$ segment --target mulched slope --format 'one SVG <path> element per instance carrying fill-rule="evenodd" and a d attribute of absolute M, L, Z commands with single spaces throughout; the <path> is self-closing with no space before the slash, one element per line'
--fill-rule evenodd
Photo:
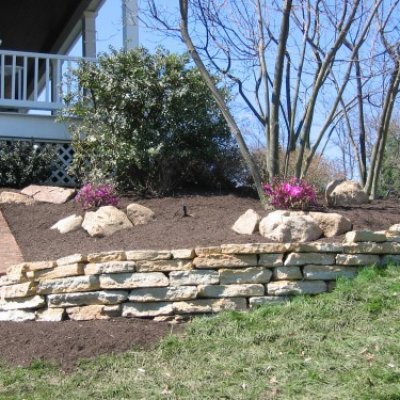
<path fill-rule="evenodd" d="M 234 221 L 249 208 L 253 208 L 263 216 L 267 213 L 256 199 L 239 197 L 232 195 L 185 196 L 143 200 L 124 198 L 121 203 L 121 208 L 134 201 L 149 207 L 155 211 L 158 219 L 146 226 L 138 226 L 132 229 L 119 232 L 108 238 L 92 239 L 83 230 L 63 235 L 48 229 L 58 220 L 73 213 L 82 214 L 82 210 L 72 202 L 60 206 L 47 204 L 38 204 L 31 207 L 10 205 L 0 207 L 13 232 L 26 260 L 41 260 L 52 259 L 74 253 L 86 253 L 122 249 L 166 249 L 213 245 L 228 243 L 262 242 L 266 240 L 259 235 L 243 236 L 233 233 L 230 228 Z M 65 370 L 71 370 L 79 359 L 106 353 L 127 351 L 134 347 L 150 346 L 158 343 L 159 339 L 170 332 L 171 326 L 165 323 L 131 319 L 110 321 L 91 321 L 81 322 L 73 321 L 55 322 L 28 322 L 22 323 L 0 322 L 0 357 L 12 365 L 28 365 L 33 359 L 38 359 L 57 362 Z M 342 213 L 352 221 L 355 229 L 382 230 L 395 223 L 400 223 L 400 207 L 398 201 L 377 201 L 361 207 L 323 210 Z M 183 217 L 182 205 L 186 206 L 191 217 Z M 341 237 L 330 240 L 342 241 Z"/>
<path fill-rule="evenodd" d="M 0 357 L 10 365 L 19 366 L 29 366 L 33 360 L 40 360 L 55 363 L 66 371 L 73 369 L 79 359 L 91 358 L 102 354 L 119 353 L 139 348 L 149 348 L 157 344 L 161 338 L 172 332 L 182 332 L 182 325 L 173 326 L 165 322 L 156 322 L 147 320 L 129 319 L 119 319 L 108 321 L 91 321 L 35 322 L 0 322 Z"/>
<path fill-rule="evenodd" d="M 250 236 L 236 234 L 230 228 L 236 219 L 249 208 L 253 208 L 261 215 L 267 214 L 257 199 L 230 195 L 191 195 L 151 199 L 123 198 L 120 204 L 121 208 L 135 201 L 152 209 L 156 214 L 156 220 L 147 225 L 137 226 L 132 229 L 120 231 L 107 238 L 91 238 L 82 230 L 62 235 L 49 228 L 60 219 L 74 213 L 83 214 L 81 208 L 72 201 L 62 205 L 39 203 L 33 206 L 13 205 L 2 205 L 1 209 L 20 247 L 26 261 L 32 261 L 53 259 L 75 253 L 87 254 L 93 252 L 116 250 L 186 248 L 200 246 L 217 245 L 225 243 L 239 243 L 266 242 L 265 238 L 257 234 Z M 355 229 L 367 229 L 376 230 L 387 229 L 391 224 L 400 223 L 400 208 L 398 200 L 380 200 L 361 207 L 326 209 L 322 211 L 341 213 L 351 220 Z M 183 217 L 182 205 L 186 205 L 190 217 Z M 343 238 L 334 238 L 339 241 Z"/>

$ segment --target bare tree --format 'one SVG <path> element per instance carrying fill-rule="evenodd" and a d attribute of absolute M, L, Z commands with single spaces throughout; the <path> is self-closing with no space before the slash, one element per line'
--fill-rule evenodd
<path fill-rule="evenodd" d="M 368 99 L 364 92 L 365 80 L 361 73 L 362 58 L 366 53 L 363 48 L 367 45 L 373 50 L 371 27 L 372 21 L 379 21 L 383 32 L 394 12 L 384 13 L 384 5 L 388 0 L 330 0 L 179 0 L 179 21 L 174 21 L 165 17 L 161 11 L 157 0 L 147 0 L 147 11 L 144 18 L 146 24 L 179 36 L 183 41 L 213 95 L 238 143 L 243 157 L 253 178 L 260 197 L 264 198 L 260 174 L 243 137 L 237 115 L 233 113 L 216 86 L 212 75 L 217 73 L 233 84 L 242 100 L 263 128 L 267 152 L 265 156 L 269 179 L 287 173 L 290 157 L 296 157 L 296 176 L 305 177 L 312 161 L 325 139 L 330 137 L 340 121 L 347 118 L 350 111 L 358 107 L 360 118 L 360 144 L 365 136 L 364 104 Z M 366 154 L 361 145 L 360 173 L 366 182 Z M 374 164 L 379 170 L 379 158 L 385 143 L 383 139 L 377 149 Z M 285 141 L 285 171 L 280 171 L 280 156 Z M 386 51 L 394 52 L 393 44 L 386 43 Z M 392 90 L 396 90 L 397 80 L 393 79 Z M 388 104 L 386 114 L 390 119 L 391 109 Z M 375 54 L 367 54 L 370 60 Z M 375 181 L 371 176 L 371 188 Z"/>

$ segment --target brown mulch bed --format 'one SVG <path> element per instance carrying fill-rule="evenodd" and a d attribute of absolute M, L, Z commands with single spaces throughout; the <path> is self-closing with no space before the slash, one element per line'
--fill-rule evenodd
<path fill-rule="evenodd" d="M 15 366 L 28 366 L 35 360 L 40 360 L 57 364 L 65 371 L 71 371 L 80 359 L 86 359 L 103 354 L 120 353 L 135 349 L 149 349 L 158 343 L 160 339 L 170 333 L 179 333 L 182 329 L 182 325 L 171 325 L 165 322 L 156 322 L 148 320 L 130 319 L 120 319 L 107 321 L 86 321 L 40 322 L 0 322 L 0 357 L 9 364 Z"/>
<path fill-rule="evenodd" d="M 150 199 L 123 198 L 120 204 L 121 208 L 134 201 L 151 208 L 156 214 L 156 220 L 148 225 L 137 226 L 130 230 L 121 231 L 107 238 L 91 238 L 83 230 L 63 235 L 48 229 L 59 220 L 74 213 L 83 214 L 82 209 L 72 201 L 64 205 L 55 205 L 40 203 L 30 207 L 14 205 L 2 205 L 1 209 L 21 249 L 25 260 L 29 261 L 53 259 L 75 253 L 88 253 L 122 249 L 126 250 L 139 249 L 167 249 L 237 243 L 264 242 L 264 238 L 257 234 L 252 236 L 240 236 L 229 229 L 236 219 L 249 208 L 253 208 L 263 216 L 267 213 L 261 206 L 257 199 L 235 195 L 202 194 Z M 166 323 L 138 320 L 128 320 L 49 323 L 42 322 L 16 323 L 5 322 L 0 323 L 0 357 L 14 365 L 26 365 L 36 358 L 58 362 L 66 370 L 71 369 L 78 359 L 105 353 L 127 351 L 133 347 L 140 347 L 152 345 L 171 330 L 171 326 Z M 398 200 L 381 200 L 359 207 L 347 208 L 323 209 L 323 211 L 341 213 L 351 220 L 355 229 L 381 230 L 400 222 L 400 208 Z M 184 204 L 190 216 L 183 217 L 183 209 Z M 338 237 L 333 239 L 340 241 L 344 238 Z"/>

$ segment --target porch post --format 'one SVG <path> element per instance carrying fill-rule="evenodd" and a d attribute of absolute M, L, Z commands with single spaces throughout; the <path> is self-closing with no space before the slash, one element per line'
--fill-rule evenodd
<path fill-rule="evenodd" d="M 133 49 L 139 45 L 138 20 L 138 0 L 122 0 L 122 13 L 123 35 L 123 44 L 124 50 L 129 50 Z"/>
<path fill-rule="evenodd" d="M 82 48 L 83 56 L 86 57 L 96 58 L 97 54 L 96 53 L 96 20 L 97 12 L 91 11 L 85 11 L 82 20 Z"/>

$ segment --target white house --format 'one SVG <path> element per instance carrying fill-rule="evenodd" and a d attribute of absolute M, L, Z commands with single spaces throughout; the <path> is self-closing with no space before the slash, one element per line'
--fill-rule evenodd
<path fill-rule="evenodd" d="M 82 57 L 96 59 L 96 17 L 101 7 L 108 0 L 2 0 L 0 4 L 0 139 L 15 140 L 27 139 L 39 142 L 50 142 L 59 143 L 60 155 L 67 162 L 69 149 L 67 144 L 71 138 L 65 126 L 55 122 L 55 113 L 63 107 L 62 97 L 72 87 L 60 83 L 81 58 L 68 56 L 70 50 L 81 37 L 82 43 Z M 125 48 L 132 48 L 138 45 L 137 0 L 121 0 L 122 14 L 121 26 L 123 34 L 123 41 Z"/>

